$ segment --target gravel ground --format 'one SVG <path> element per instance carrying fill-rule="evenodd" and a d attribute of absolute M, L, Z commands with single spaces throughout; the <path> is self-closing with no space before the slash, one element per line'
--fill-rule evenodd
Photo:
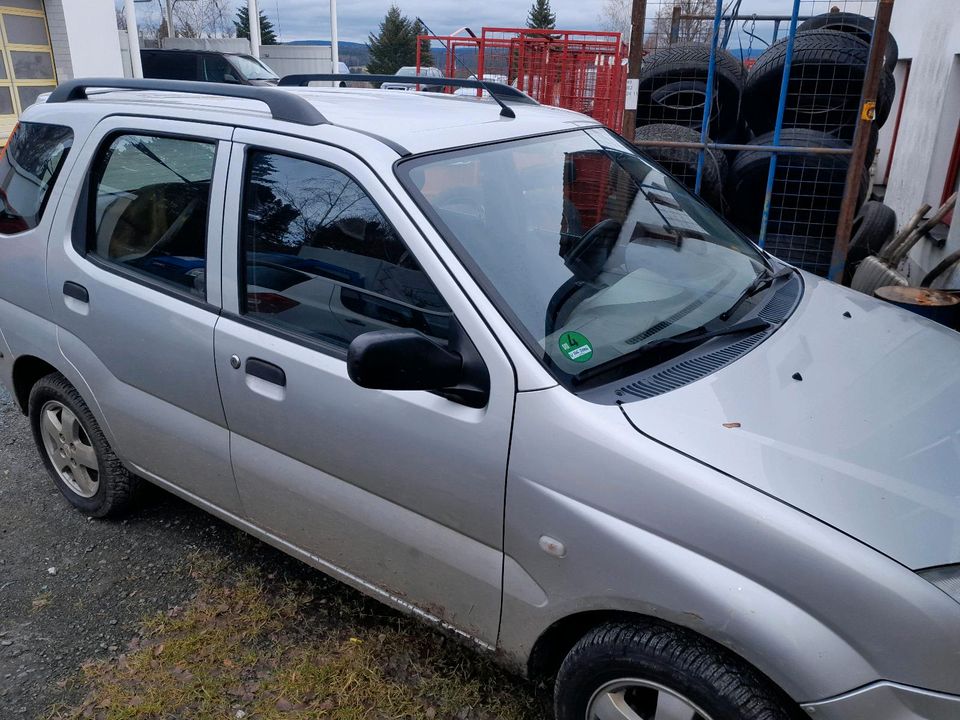
<path fill-rule="evenodd" d="M 178 605 L 193 594 L 195 584 L 180 562 L 188 552 L 201 548 L 234 552 L 273 553 L 269 548 L 236 548 L 236 530 L 151 485 L 133 513 L 124 521 L 91 521 L 71 508 L 57 490 L 39 460 L 27 421 L 4 389 L 0 388 L 0 718 L 41 717 L 53 703 L 77 700 L 69 682 L 84 661 L 110 656 L 126 646 L 138 623 L 146 614 Z"/>
<path fill-rule="evenodd" d="M 416 622 L 405 626 L 395 612 L 148 483 L 125 520 L 91 520 L 74 510 L 59 493 L 38 457 L 27 420 L 0 386 L 0 720 L 50 717 L 53 708 L 66 709 L 66 717 L 87 717 L 79 703 L 89 702 L 90 668 L 110 667 L 95 662 L 108 660 L 115 665 L 138 639 L 144 619 L 169 610 L 171 617 L 196 604 L 198 591 L 203 594 L 202 575 L 189 565 L 200 555 L 216 563 L 250 568 L 256 577 L 266 579 L 266 597 L 276 599 L 304 589 L 341 613 L 334 621 L 310 614 L 304 625 L 321 623 L 311 639 L 317 643 L 329 636 L 364 632 L 372 622 L 386 623 L 385 628 L 408 628 L 411 666 L 442 673 L 443 663 L 458 668 L 463 691 L 477 684 L 497 687 L 496 698 L 515 717 L 548 716 L 549 695 L 498 670 L 463 646 L 449 652 L 423 634 L 432 632 Z M 465 708 L 451 715 L 427 714 L 423 717 L 486 718 L 490 714 Z M 388 669 L 397 658 L 392 654 L 370 660 Z M 451 689 L 460 698 L 460 686 Z"/>

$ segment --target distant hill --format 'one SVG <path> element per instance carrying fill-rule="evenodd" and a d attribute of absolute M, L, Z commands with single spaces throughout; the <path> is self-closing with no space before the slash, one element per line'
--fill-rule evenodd
<path fill-rule="evenodd" d="M 339 60 L 352 67 L 359 67 L 366 66 L 369 60 L 369 51 L 368 47 L 365 43 L 361 43 L 348 41 L 338 41 Z M 289 42 L 283 44 L 290 45 L 299 45 L 330 46 L 330 40 L 299 40 Z"/>

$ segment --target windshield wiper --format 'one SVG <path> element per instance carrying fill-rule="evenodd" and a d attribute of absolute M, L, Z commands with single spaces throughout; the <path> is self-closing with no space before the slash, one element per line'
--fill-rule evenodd
<path fill-rule="evenodd" d="M 741 294 L 732 306 L 719 315 L 719 319 L 723 321 L 728 320 L 744 301 L 770 286 L 777 280 L 789 275 L 794 271 L 789 267 L 785 267 L 773 273 L 769 268 L 764 268 Z"/>
<path fill-rule="evenodd" d="M 727 326 L 715 327 L 704 326 L 647 344 L 625 355 L 584 371 L 577 375 L 574 380 L 578 385 L 598 376 L 607 374 L 625 365 L 633 365 L 645 357 L 654 361 L 644 365 L 643 369 L 665 361 L 683 352 L 686 346 L 696 346 L 716 337 L 742 333 L 757 333 L 769 328 L 772 323 L 757 317 Z"/>

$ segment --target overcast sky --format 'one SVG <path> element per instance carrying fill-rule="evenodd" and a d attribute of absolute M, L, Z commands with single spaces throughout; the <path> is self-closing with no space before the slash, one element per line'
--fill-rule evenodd
<path fill-rule="evenodd" d="M 403 13 L 411 17 L 418 16 L 437 34 L 448 34 L 466 25 L 477 32 L 484 26 L 521 26 L 525 23 L 531 0 L 487 0 L 481 3 L 474 0 L 396 0 Z M 258 0 L 259 7 L 279 29 L 282 41 L 309 39 L 330 39 L 329 0 Z M 390 4 L 390 0 L 338 0 L 339 31 L 341 40 L 366 42 L 369 33 L 376 30 Z M 601 29 L 600 12 L 605 0 L 550 0 L 557 19 L 557 27 L 568 29 Z M 872 11 L 876 0 L 801 0 L 801 14 L 814 14 L 828 11 L 831 5 L 846 5 L 853 11 Z M 773 12 L 789 13 L 792 3 L 788 0 L 743 0 L 740 14 Z M 136 4 L 139 19 L 155 22 L 159 19 L 158 0 Z M 648 0 L 648 15 L 661 5 L 673 5 L 669 0 Z M 234 6 L 246 5 L 246 0 L 234 0 Z"/>

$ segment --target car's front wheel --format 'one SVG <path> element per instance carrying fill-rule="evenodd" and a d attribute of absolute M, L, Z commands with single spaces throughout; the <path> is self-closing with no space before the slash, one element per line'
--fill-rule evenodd
<path fill-rule="evenodd" d="M 772 683 L 743 661 L 708 640 L 680 628 L 652 621 L 639 621 L 635 623 L 612 623 L 598 627 L 581 639 L 568 654 L 558 674 L 555 691 L 556 720 L 797 720 L 799 711 Z"/>
<path fill-rule="evenodd" d="M 70 503 L 83 512 L 95 518 L 121 514 L 128 507 L 138 485 L 138 479 L 127 471 L 114 453 L 89 409 L 74 387 L 60 373 L 54 373 L 39 380 L 31 390 L 28 409 L 34 438 L 44 464 L 58 488 Z"/>

